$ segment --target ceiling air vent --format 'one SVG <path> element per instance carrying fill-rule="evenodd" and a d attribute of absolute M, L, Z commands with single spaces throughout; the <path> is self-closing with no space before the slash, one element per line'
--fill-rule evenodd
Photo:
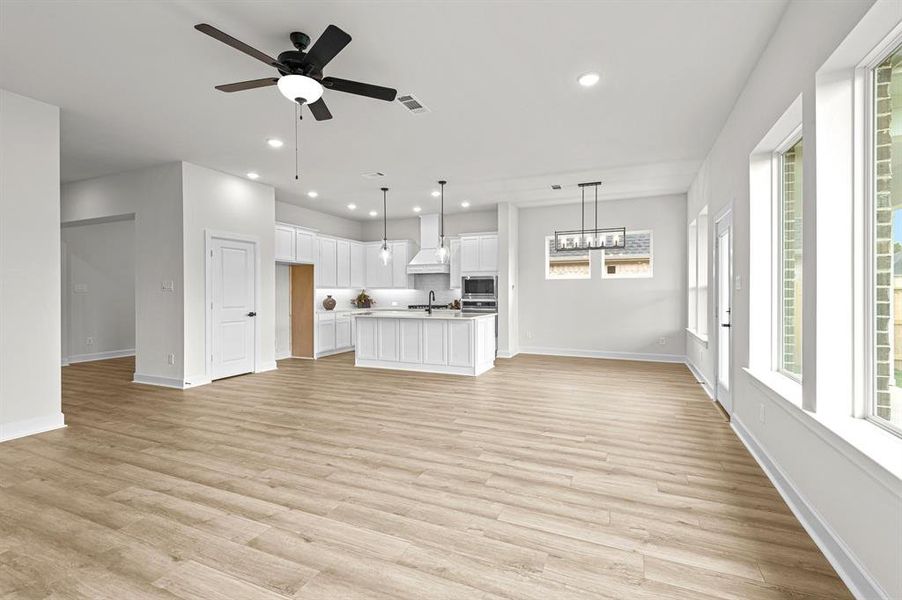
<path fill-rule="evenodd" d="M 411 113 L 418 114 L 430 112 L 430 109 L 423 104 L 420 100 L 411 94 L 398 96 L 397 100 Z"/>
<path fill-rule="evenodd" d="M 376 171 L 378 172 L 363 173 L 361 177 L 368 179 L 377 179 L 385 176 L 384 172 L 380 172 Z"/>

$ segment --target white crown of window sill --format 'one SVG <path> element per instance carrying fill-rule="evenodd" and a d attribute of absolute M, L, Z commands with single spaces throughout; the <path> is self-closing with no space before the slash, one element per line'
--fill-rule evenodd
<path fill-rule="evenodd" d="M 693 330 L 689 328 L 686 328 L 686 331 L 693 337 L 700 342 L 707 348 L 708 342 L 708 337 L 704 336 Z"/>
<path fill-rule="evenodd" d="M 877 479 L 902 498 L 902 438 L 865 419 L 847 415 L 816 413 L 802 409 L 802 385 L 779 373 L 754 371 L 747 368 L 743 368 L 757 387 L 769 395 L 776 403 L 838 451 L 854 460 Z M 850 447 L 856 452 L 854 456 L 848 452 Z"/>

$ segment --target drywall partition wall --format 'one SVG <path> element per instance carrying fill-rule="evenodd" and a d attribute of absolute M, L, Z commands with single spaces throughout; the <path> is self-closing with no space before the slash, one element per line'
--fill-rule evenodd
<path fill-rule="evenodd" d="M 274 191 L 272 187 L 188 163 L 182 163 L 184 227 L 185 335 L 186 385 L 197 385 L 210 381 L 207 373 L 206 322 L 207 310 L 206 297 L 206 231 L 222 234 L 234 234 L 257 241 L 256 260 L 258 278 L 256 372 L 275 368 L 275 265 L 273 252 L 275 209 Z"/>
<path fill-rule="evenodd" d="M 276 264 L 275 271 L 275 360 L 283 359 L 291 356 L 291 288 L 290 284 L 291 278 L 290 265 Z"/>
<path fill-rule="evenodd" d="M 65 248 L 63 255 L 64 265 L 63 289 L 64 339 L 68 342 L 62 351 L 67 362 L 79 362 L 135 354 L 135 222 L 133 218 L 61 227 L 61 238 Z"/>
<path fill-rule="evenodd" d="M 599 206 L 599 227 L 625 227 L 629 230 L 651 230 L 653 234 L 653 278 L 601 279 L 600 251 L 591 253 L 591 279 L 545 280 L 545 239 L 557 229 L 578 229 L 580 225 L 580 204 L 573 204 L 519 209 L 519 291 L 518 295 L 520 352 L 571 355 L 682 361 L 685 347 L 686 283 L 686 235 L 685 224 L 686 198 L 682 195 L 604 201 Z"/>
<path fill-rule="evenodd" d="M 498 219 L 497 210 L 491 210 L 458 212 L 445 215 L 445 234 L 451 236 L 466 233 L 496 231 L 498 227 Z M 420 222 L 418 217 L 400 219 L 388 219 L 388 239 L 408 239 L 420 244 Z M 383 225 L 381 220 L 375 219 L 363 223 L 363 241 L 377 241 L 382 239 Z M 438 213 L 438 205 L 432 209 L 424 209 L 424 213 Z"/>
<path fill-rule="evenodd" d="M 0 441 L 62 427 L 60 369 L 61 293 L 60 289 L 59 186 L 59 108 L 0 89 Z"/>
<path fill-rule="evenodd" d="M 834 244 L 835 239 L 816 240 L 814 226 L 819 210 L 829 210 L 830 203 L 818 202 L 817 173 L 819 139 L 815 139 L 815 73 L 870 8 L 871 2 L 791 2 L 749 79 L 689 192 L 689 215 L 707 204 L 711 215 L 716 215 L 732 201 L 734 234 L 733 369 L 733 426 L 781 488 L 786 499 L 844 579 L 860 598 L 902 598 L 902 482 L 813 417 L 757 383 L 741 368 L 749 364 L 749 273 L 759 239 L 749 239 L 749 155 L 795 99 L 801 95 L 805 144 L 804 169 L 804 330 L 811 332 L 817 328 L 814 288 L 849 289 L 833 275 L 828 281 L 819 281 L 818 272 L 831 272 L 830 265 L 817 265 L 816 257 L 819 244 Z M 710 380 L 717 347 L 713 338 L 706 349 L 687 345 L 687 354 Z M 813 352 L 817 344 L 807 344 L 803 370 L 807 387 L 816 381 Z M 709 287 L 709 307 L 714 307 L 714 286 Z M 832 391 L 816 389 L 817 397 Z"/>
<path fill-rule="evenodd" d="M 182 388 L 184 380 L 184 340 L 183 313 L 184 303 L 182 247 L 182 163 L 175 162 L 149 168 L 64 184 L 61 188 L 61 223 L 102 221 L 133 214 L 135 219 L 135 381 Z"/>
<path fill-rule="evenodd" d="M 316 230 L 323 234 L 357 240 L 362 240 L 362 232 L 363 222 L 344 218 L 324 213 L 292 204 L 284 200 L 285 194 L 277 190 L 275 206 L 275 221 L 298 225 Z"/>

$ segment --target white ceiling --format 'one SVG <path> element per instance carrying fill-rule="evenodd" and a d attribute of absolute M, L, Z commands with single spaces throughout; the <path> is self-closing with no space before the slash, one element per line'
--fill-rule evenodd
<path fill-rule="evenodd" d="M 505 200 L 523 204 L 574 201 L 579 181 L 604 179 L 603 196 L 635 196 L 686 190 L 785 7 L 785 0 L 698 0 L 563 2 L 444 2 L 108 1 L 47 2 L 4 0 L 0 3 L 0 87 L 62 107 L 62 177 L 67 182 L 179 159 L 240 175 L 252 170 L 278 189 L 280 199 L 347 217 L 368 219 L 367 211 L 381 208 L 380 186 L 388 185 L 390 217 L 410 216 L 416 204 L 433 213 L 438 201 L 429 194 L 438 178 L 447 178 L 446 207 L 453 212 L 467 199 L 475 210 Z M 276 71 L 192 29 L 200 21 L 209 23 L 273 56 L 289 48 L 288 33 L 300 29 L 315 39 L 330 22 L 348 31 L 354 40 L 325 70 L 327 75 L 391 86 L 418 96 L 433 112 L 414 116 L 399 105 L 328 91 L 324 95 L 335 118 L 324 123 L 305 117 L 300 128 L 301 181 L 294 182 L 293 107 L 274 87 L 224 95 L 214 85 L 269 76 Z M 576 85 L 577 75 L 598 70 L 602 82 L 589 90 Z M 385 171 L 384 181 L 364 180 L 362 172 Z M 287 142 L 278 152 L 264 144 L 269 136 Z M 563 191 L 551 192 L 553 182 L 566 185 Z M 310 189 L 320 192 L 314 201 L 304 195 Z M 351 201 L 359 206 L 353 213 L 344 206 Z"/>

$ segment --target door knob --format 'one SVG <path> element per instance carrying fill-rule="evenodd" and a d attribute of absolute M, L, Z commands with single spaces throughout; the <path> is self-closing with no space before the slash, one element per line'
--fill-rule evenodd
<path fill-rule="evenodd" d="M 250 312 L 246 314 L 248 315 L 246 316 L 250 317 L 254 317 L 256 316 L 256 312 Z"/>
<path fill-rule="evenodd" d="M 727 328 L 731 327 L 731 324 L 729 323 L 723 323 L 722 322 L 721 327 L 727 327 Z"/>

